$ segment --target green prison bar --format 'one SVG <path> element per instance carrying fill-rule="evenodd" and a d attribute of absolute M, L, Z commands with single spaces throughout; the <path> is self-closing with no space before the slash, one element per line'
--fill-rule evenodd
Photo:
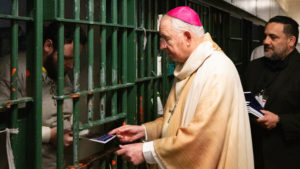
<path fill-rule="evenodd" d="M 128 168 L 136 168 L 112 154 L 117 145 L 114 143 L 103 146 L 96 146 L 90 154 L 83 151 L 83 149 L 91 150 L 90 146 L 81 141 L 79 133 L 87 129 L 103 134 L 114 128 L 123 124 L 140 124 L 155 119 L 157 115 L 157 100 L 158 92 L 164 104 L 166 100 L 173 80 L 174 63 L 168 60 L 164 52 L 159 50 L 159 37 L 157 21 L 159 15 L 177 6 L 189 5 L 199 13 L 204 26 L 221 45 L 234 61 L 241 73 L 246 63 L 242 57 L 247 54 L 243 46 L 247 39 L 243 37 L 241 29 L 244 24 L 242 18 L 249 19 L 248 14 L 241 12 L 241 18 L 236 17 L 228 11 L 237 9 L 225 5 L 221 2 L 215 3 L 202 0 L 168 0 L 164 1 L 154 0 L 50 0 L 43 1 L 37 0 L 27 0 L 26 5 L 27 11 L 26 15 L 19 15 L 21 0 L 11 0 L 11 12 L 8 14 L 0 11 L 0 21 L 9 21 L 11 29 L 10 41 L 11 39 L 11 72 L 15 72 L 11 78 L 11 94 L 9 99 L 0 102 L 0 109 L 6 109 L 8 117 L 6 122 L 0 122 L 1 129 L 8 128 L 19 128 L 19 134 L 11 136 L 12 146 L 15 157 L 16 168 L 29 168 L 40 169 L 42 158 L 41 148 L 42 144 L 41 136 L 42 116 L 42 80 L 41 76 L 43 41 L 43 26 L 49 22 L 59 22 L 60 26 L 58 36 L 58 66 L 57 95 L 53 97 L 57 102 L 57 169 L 64 169 L 63 120 L 63 104 L 66 99 L 73 99 L 73 160 L 72 167 L 81 168 L 87 164 L 88 157 L 96 154 L 96 161 L 89 161 L 87 168 L 95 165 L 98 160 L 100 168 Z M 75 25 L 74 40 L 74 69 L 72 74 L 73 86 L 73 92 L 69 95 L 64 94 L 64 23 L 71 23 Z M 22 24 L 26 24 L 27 32 L 27 69 L 30 75 L 27 79 L 27 96 L 18 98 L 18 67 L 19 37 L 18 33 Z M 82 52 L 80 50 L 80 28 L 87 34 L 87 42 Z M 158 76 L 157 56 L 162 56 L 162 74 Z M 214 17 L 222 17 L 222 31 L 218 26 L 218 21 Z M 249 39 L 254 45 L 260 42 L 254 34 L 255 39 Z M 260 19 L 254 18 L 255 23 L 262 23 Z M 17 106 L 26 103 L 26 109 Z M 234 50 L 234 46 L 238 46 L 239 50 Z M 146 168 L 142 164 L 139 168 Z M 101 156 L 101 153 L 108 156 Z"/>

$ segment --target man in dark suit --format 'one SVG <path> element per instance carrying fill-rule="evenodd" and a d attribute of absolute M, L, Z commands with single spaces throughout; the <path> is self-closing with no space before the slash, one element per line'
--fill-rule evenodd
<path fill-rule="evenodd" d="M 266 25 L 265 29 L 264 50 L 264 57 L 257 59 L 250 63 L 246 75 L 245 89 L 249 90 L 259 98 L 262 103 L 265 103 L 263 112 L 265 116 L 260 118 L 251 120 L 251 124 L 253 141 L 255 164 L 256 169 L 300 169 L 300 55 L 295 47 L 297 44 L 299 31 L 297 22 L 290 18 L 285 16 L 277 16 L 270 19 Z"/>

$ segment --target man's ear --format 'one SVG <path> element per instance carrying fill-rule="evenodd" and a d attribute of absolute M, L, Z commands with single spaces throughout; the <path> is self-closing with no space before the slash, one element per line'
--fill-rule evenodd
<path fill-rule="evenodd" d="M 290 36 L 288 39 L 288 43 L 289 47 L 294 47 L 296 42 L 296 37 L 294 36 Z"/>
<path fill-rule="evenodd" d="M 51 55 L 49 54 L 53 53 L 54 49 L 53 45 L 53 41 L 51 39 L 47 39 L 44 43 L 43 49 L 46 55 Z"/>
<path fill-rule="evenodd" d="M 191 45 L 191 38 L 192 40 L 191 33 L 189 31 L 185 31 L 184 33 L 184 37 L 186 41 L 188 47 L 189 46 Z"/>

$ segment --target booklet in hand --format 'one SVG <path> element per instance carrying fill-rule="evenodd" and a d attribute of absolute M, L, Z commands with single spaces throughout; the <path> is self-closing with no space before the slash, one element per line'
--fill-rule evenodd
<path fill-rule="evenodd" d="M 105 144 L 110 141 L 117 136 L 115 135 L 105 134 L 99 137 L 91 138 L 89 140 L 100 143 Z"/>
<path fill-rule="evenodd" d="M 263 117 L 264 115 L 264 113 L 260 111 L 265 108 L 262 107 L 262 106 L 257 100 L 254 95 L 250 92 L 244 92 L 247 105 L 248 111 L 248 113 L 252 114 L 257 117 L 260 118 L 258 117 Z"/>

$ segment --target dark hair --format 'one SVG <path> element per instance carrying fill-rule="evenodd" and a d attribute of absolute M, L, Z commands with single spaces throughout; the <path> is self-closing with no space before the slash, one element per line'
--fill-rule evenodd
<path fill-rule="evenodd" d="M 285 16 L 276 16 L 272 18 L 268 21 L 268 23 L 266 24 L 273 22 L 284 24 L 284 30 L 283 30 L 286 35 L 289 36 L 294 36 L 296 37 L 296 41 L 294 45 L 296 46 L 298 42 L 299 31 L 298 28 L 299 24 L 296 21 L 289 17 Z"/>
<path fill-rule="evenodd" d="M 44 41 L 44 44 L 47 39 L 51 39 L 53 43 L 53 47 L 56 51 L 57 50 L 58 44 L 58 31 L 60 24 L 57 22 L 53 22 L 47 26 L 44 30 L 43 43 Z M 75 24 L 73 23 L 64 23 L 64 44 L 68 44 L 72 42 L 74 38 Z M 84 45 L 86 43 L 87 39 L 87 37 L 81 27 L 80 30 L 80 44 Z"/>

